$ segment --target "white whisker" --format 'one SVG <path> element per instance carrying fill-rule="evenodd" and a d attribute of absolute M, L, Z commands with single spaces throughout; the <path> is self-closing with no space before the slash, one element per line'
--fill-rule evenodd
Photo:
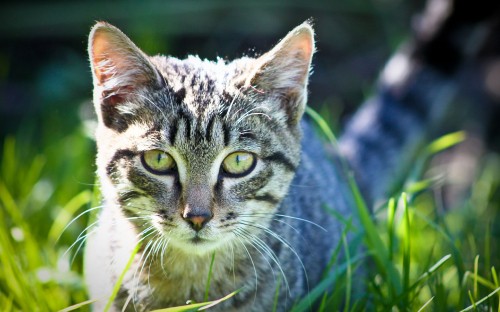
<path fill-rule="evenodd" d="M 84 215 L 90 212 L 98 209 L 102 209 L 104 207 L 103 205 L 95 207 L 91 208 L 90 208 L 86 210 L 79 214 L 75 217 L 64 227 L 59 236 L 56 240 L 56 242 L 58 242 L 62 235 L 68 228 L 70 226 L 78 219 Z"/>
<path fill-rule="evenodd" d="M 257 297 L 258 285 L 258 274 L 256 269 L 255 264 L 250 253 L 245 245 L 238 235 L 236 238 L 238 240 L 245 250 L 247 254 L 248 255 L 253 267 L 255 278 L 255 286 L 254 301 L 255 301 Z"/>
<path fill-rule="evenodd" d="M 303 270 L 305 276 L 308 292 L 309 290 L 309 281 L 306 268 L 295 249 L 293 247 L 290 243 L 278 234 L 268 228 L 257 223 L 250 223 L 243 221 L 239 223 L 249 226 L 257 228 L 263 230 L 263 231 L 271 236 L 276 239 L 289 249 L 295 256 L 299 262 Z"/>

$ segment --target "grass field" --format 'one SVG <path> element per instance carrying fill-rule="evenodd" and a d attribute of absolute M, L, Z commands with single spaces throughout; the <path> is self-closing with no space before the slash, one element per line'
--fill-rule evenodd
<path fill-rule="evenodd" d="M 393 198 L 376 209 L 377 222 L 369 215 L 361 197 L 357 197 L 357 209 L 362 221 L 362 228 L 357 231 L 367 247 L 363 254 L 349 254 L 348 263 L 337 263 L 333 273 L 325 276 L 324 282 L 311 290 L 311 298 L 320 302 L 319 310 L 367 311 L 500 311 L 500 245 L 497 241 L 500 237 L 500 155 L 488 152 L 483 155 L 467 189 L 451 207 L 443 208 L 441 192 L 451 182 L 439 176 L 439 167 L 427 168 L 435 154 L 461 143 L 464 133 L 456 133 L 444 137 L 429 145 L 418 159 L 410 176 Z M 88 214 L 78 215 L 97 204 L 93 191 L 95 165 L 93 161 L 95 151 L 93 142 L 86 133 L 83 122 L 73 127 L 69 133 L 48 134 L 25 129 L 17 135 L 8 137 L 2 142 L 0 170 L 0 311 L 58 311 L 66 308 L 84 311 L 89 310 L 82 274 L 82 234 L 87 226 Z M 370 267 L 368 277 L 361 282 L 364 292 L 354 289 L 361 281 L 352 279 L 360 267 Z M 294 311 L 308 310 L 309 306 L 307 299 L 296 303 Z M 345 243 L 338 247 L 350 250 Z M 333 292 L 325 291 L 334 284 Z M 355 195 L 357 191 L 354 182 L 352 188 Z"/>

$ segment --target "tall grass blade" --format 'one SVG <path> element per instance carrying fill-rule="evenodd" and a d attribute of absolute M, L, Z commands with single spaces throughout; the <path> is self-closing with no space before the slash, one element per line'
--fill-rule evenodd
<path fill-rule="evenodd" d="M 393 262 L 394 244 L 394 223 L 396 207 L 396 202 L 394 198 L 391 198 L 388 203 L 387 227 L 388 243 L 389 244 L 388 248 L 389 260 Z"/>
<path fill-rule="evenodd" d="M 410 217 L 410 213 L 408 205 L 408 199 L 406 193 L 402 193 L 401 200 L 403 205 L 404 219 L 404 228 L 403 253 L 403 287 L 404 291 L 403 296 L 403 307 L 407 307 L 409 302 L 409 281 L 410 277 L 411 241 L 411 232 Z"/>
<path fill-rule="evenodd" d="M 424 303 L 424 305 L 416 312 L 420 312 L 424 311 L 425 308 L 434 300 L 435 296 L 432 296 L 429 300 Z"/>
<path fill-rule="evenodd" d="M 292 312 L 306 311 L 310 311 L 310 302 L 316 302 L 322 296 L 323 296 L 326 291 L 333 286 L 340 276 L 346 272 L 349 264 L 343 263 L 339 264 L 333 272 L 324 278 L 322 280 L 317 286 L 310 291 L 308 295 L 303 298 L 292 308 Z M 367 256 L 364 254 L 358 254 L 355 256 L 351 257 L 350 266 L 356 264 Z"/>
<path fill-rule="evenodd" d="M 356 184 L 351 174 L 348 178 L 349 185 L 354 198 L 356 210 L 366 234 L 365 236 L 368 247 L 373 253 L 375 261 L 380 272 L 384 272 L 390 285 L 391 290 L 397 295 L 401 294 L 402 289 L 400 275 L 394 265 L 390 260 L 387 250 L 377 230 L 367 207 Z"/>
<path fill-rule="evenodd" d="M 191 304 L 183 306 L 167 308 L 163 309 L 152 310 L 151 312 L 182 312 L 196 310 L 201 311 L 212 307 L 220 303 L 229 299 L 238 293 L 241 290 L 237 290 L 227 295 L 222 298 L 212 301 L 200 303 Z"/>
<path fill-rule="evenodd" d="M 81 302 L 79 303 L 68 307 L 64 309 L 57 311 L 60 312 L 67 312 L 74 311 L 81 308 L 85 306 L 87 306 L 97 301 L 95 300 L 87 300 L 83 302 Z"/>
<path fill-rule="evenodd" d="M 451 147 L 460 143 L 464 141 L 466 137 L 466 135 L 464 131 L 458 131 L 440 137 L 432 142 L 427 146 L 426 151 L 428 155 L 433 155 Z"/>
<path fill-rule="evenodd" d="M 321 115 L 318 114 L 315 110 L 308 106 L 307 106 L 305 111 L 313 120 L 320 128 L 326 136 L 329 142 L 333 144 L 335 148 L 336 147 L 338 146 L 338 142 L 335 136 L 328 125 L 328 124 Z"/>
<path fill-rule="evenodd" d="M 215 250 L 212 254 L 211 261 L 208 274 L 207 281 L 205 288 L 204 301 L 208 301 L 210 287 L 212 274 L 213 266 L 215 258 Z"/>
<path fill-rule="evenodd" d="M 345 289 L 344 310 L 345 312 L 349 311 L 349 308 L 351 300 L 352 274 L 352 269 L 351 265 L 350 254 L 347 239 L 345 233 L 342 233 L 342 239 L 346 261 L 347 266 L 346 269 L 346 284 Z"/>
<path fill-rule="evenodd" d="M 92 193 L 88 190 L 84 190 L 72 198 L 61 210 L 54 221 L 49 231 L 48 237 L 50 242 L 56 242 L 62 235 L 64 231 L 72 218 L 79 208 L 89 203 L 91 199 Z"/>
<path fill-rule="evenodd" d="M 497 288 L 486 296 L 484 297 L 480 300 L 476 302 L 474 302 L 473 298 L 471 298 L 471 299 L 472 305 L 460 311 L 461 312 L 469 311 L 472 310 L 476 310 L 478 305 L 479 305 L 486 301 L 495 295 L 495 294 L 500 293 L 500 287 L 498 288 Z M 469 292 L 469 296 L 472 297 L 470 291 Z"/>
<path fill-rule="evenodd" d="M 118 279 L 113 288 L 112 292 L 104 309 L 104 312 L 108 312 L 112 305 L 119 291 L 126 273 L 129 269 L 132 264 L 134 259 L 140 248 L 141 244 L 137 242 L 137 244 L 133 250 L 125 267 L 121 273 Z"/>
<path fill-rule="evenodd" d="M 478 272 L 479 260 L 479 256 L 478 254 L 475 258 L 474 262 L 474 266 L 473 285 L 473 294 L 474 298 L 478 298 Z"/>
<path fill-rule="evenodd" d="M 430 276 L 446 263 L 446 262 L 452 258 L 450 254 L 448 254 L 442 258 L 435 264 L 430 268 L 422 275 L 418 278 L 418 280 L 409 288 L 412 289 L 413 289 L 417 287 L 418 285 L 419 284 Z"/>

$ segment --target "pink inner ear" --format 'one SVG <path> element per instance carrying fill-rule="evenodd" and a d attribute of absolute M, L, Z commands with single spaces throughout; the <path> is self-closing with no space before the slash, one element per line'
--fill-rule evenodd
<path fill-rule="evenodd" d="M 301 33 L 300 34 L 296 36 L 292 42 L 292 46 L 291 48 L 298 50 L 297 54 L 295 56 L 298 58 L 302 58 L 308 62 L 313 52 L 313 44 L 311 36 L 309 34 Z M 300 52 L 304 53 L 304 55 L 299 55 Z"/>
<path fill-rule="evenodd" d="M 110 49 L 107 36 L 102 31 L 98 30 L 94 34 L 92 44 L 92 55 L 91 57 L 95 75 L 99 84 L 101 85 L 107 80 L 111 78 L 109 73 L 107 73 L 103 65 L 107 62 L 110 62 L 109 58 L 106 57 L 110 54 L 106 52 Z"/>
<path fill-rule="evenodd" d="M 131 63 L 134 58 L 131 54 L 138 53 L 127 47 L 127 43 L 116 37 L 116 34 L 111 33 L 105 29 L 97 29 L 93 36 L 92 47 L 92 61 L 95 75 L 99 84 L 101 86 L 118 76 L 126 77 L 133 74 L 137 75 L 137 71 L 131 71 L 134 65 Z M 135 64 L 135 66 L 140 66 L 140 64 Z"/>

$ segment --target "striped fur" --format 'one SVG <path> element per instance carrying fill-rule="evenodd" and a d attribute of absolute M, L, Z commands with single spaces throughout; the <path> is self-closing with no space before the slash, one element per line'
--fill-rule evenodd
<path fill-rule="evenodd" d="M 223 311 L 269 311 L 273 306 L 275 290 L 278 285 L 278 311 L 286 310 L 318 283 L 334 251 L 341 246 L 345 224 L 328 213 L 325 206 L 355 225 L 350 193 L 342 170 L 330 161 L 336 155 L 328 155 L 303 115 L 307 97 L 307 85 L 314 45 L 313 31 L 308 22 L 298 26 L 270 51 L 257 58 L 244 57 L 231 62 L 202 60 L 194 56 L 181 60 L 171 57 L 145 55 L 120 31 L 107 23 L 97 23 L 88 38 L 94 86 L 94 103 L 99 122 L 96 138 L 98 148 L 97 163 L 104 203 L 96 227 L 90 230 L 86 248 L 86 278 L 96 311 L 102 310 L 134 247 L 140 241 L 141 248 L 126 275 L 113 307 L 118 312 L 127 304 L 127 311 L 141 311 L 185 304 L 187 300 L 203 301 L 212 255 L 215 254 L 209 298 L 214 300 L 241 288 L 235 297 L 215 307 Z M 374 199 L 386 191 L 394 172 L 391 168 L 402 151 L 413 151 L 428 122 L 441 113 L 438 109 L 430 109 L 437 99 L 422 95 L 415 77 L 426 77 L 428 70 L 424 66 L 414 75 L 408 75 L 407 84 L 396 85 L 383 80 L 380 94 L 356 116 L 341 140 L 341 149 L 352 165 L 367 194 Z M 252 153 L 257 159 L 254 169 L 246 175 L 237 177 L 226 176 L 220 166 L 227 155 L 238 150 Z M 148 150 L 162 150 L 172 156 L 176 164 L 175 170 L 163 175 L 153 174 L 145 168 L 141 155 Z M 188 211 L 209 212 L 212 217 L 198 232 L 182 217 Z M 441 90 L 448 78 L 431 74 L 433 90 Z"/>
<path fill-rule="evenodd" d="M 184 304 L 189 299 L 202 301 L 210 256 L 214 251 L 217 257 L 212 278 L 215 286 L 210 297 L 217 298 L 246 285 L 246 289 L 229 306 L 252 309 L 270 305 L 267 287 L 274 287 L 274 281 L 263 280 L 263 272 L 282 269 L 276 253 L 264 236 L 286 194 L 300 162 L 300 120 L 305 108 L 307 83 L 314 46 L 312 28 L 306 23 L 296 28 L 272 50 L 257 59 L 242 58 L 229 63 L 221 60 L 211 62 L 191 56 L 184 60 L 164 56 L 147 57 L 119 30 L 105 23 L 98 23 L 92 30 L 89 47 L 94 83 L 94 104 L 100 121 L 96 135 L 98 147 L 97 163 L 105 204 L 96 233 L 89 238 L 87 250 L 87 277 L 92 295 L 108 294 L 122 267 L 113 262 L 120 249 L 124 255 L 138 241 L 144 238 L 142 251 L 124 284 L 116 305 L 117 309 L 132 295 L 131 306 L 139 310 Z M 250 152 L 258 157 L 255 169 L 246 176 L 235 178 L 224 176 L 220 166 L 225 157 L 236 150 Z M 166 150 L 175 160 L 177 167 L 173 175 L 155 175 L 145 169 L 140 159 L 144 152 L 153 149 Z M 197 233 L 181 216 L 188 205 L 210 210 L 214 217 Z M 129 229 L 131 241 L 121 241 L 116 222 Z M 256 302 L 247 294 L 257 290 L 267 300 Z M 233 275 L 235 283 L 226 285 Z M 101 258 L 108 253 L 108 261 Z"/>

